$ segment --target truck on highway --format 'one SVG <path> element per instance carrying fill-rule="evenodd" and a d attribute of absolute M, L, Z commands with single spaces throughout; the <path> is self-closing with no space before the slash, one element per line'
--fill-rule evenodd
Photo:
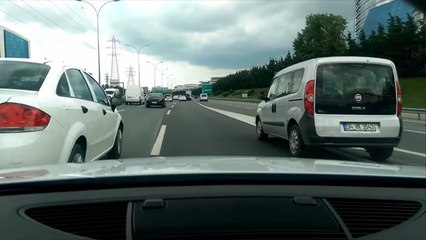
<path fill-rule="evenodd" d="M 187 95 L 187 100 L 191 100 L 192 96 L 192 91 L 190 90 L 186 90 L 185 93 L 186 97 Z"/>

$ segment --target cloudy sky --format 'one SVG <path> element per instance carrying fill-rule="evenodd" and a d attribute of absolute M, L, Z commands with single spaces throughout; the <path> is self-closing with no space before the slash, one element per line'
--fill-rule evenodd
<path fill-rule="evenodd" d="M 287 51 L 292 49 L 292 41 L 305 25 L 305 17 L 310 14 L 321 13 L 331 13 L 343 16 L 348 22 L 348 31 L 353 31 L 354 13 L 354 0 L 201 0 L 197 1 L 183 0 L 170 1 L 162 0 L 122 0 L 104 5 L 99 15 L 101 62 L 101 75 L 111 74 L 111 39 L 113 35 L 119 40 L 118 53 L 119 76 L 121 81 L 128 82 L 128 67 L 133 65 L 135 72 L 135 80 L 138 80 L 136 51 L 125 44 L 130 44 L 138 48 L 147 44 L 151 45 L 142 49 L 141 56 L 141 85 L 152 87 L 154 83 L 154 68 L 147 61 L 155 62 L 164 61 L 157 68 L 164 70 L 163 85 L 170 83 L 174 85 L 207 81 L 212 77 L 220 77 L 239 70 L 266 63 L 270 57 L 277 58 L 286 55 Z M 0 25 L 18 33 L 31 40 L 31 57 L 35 59 L 46 59 L 66 62 L 84 68 L 97 77 L 96 16 L 94 9 L 87 3 L 68 0 L 49 1 L 23 0 L 0 0 Z M 90 3 L 97 9 L 107 1 L 93 0 Z M 161 73 L 157 71 L 156 86 L 161 84 Z"/>

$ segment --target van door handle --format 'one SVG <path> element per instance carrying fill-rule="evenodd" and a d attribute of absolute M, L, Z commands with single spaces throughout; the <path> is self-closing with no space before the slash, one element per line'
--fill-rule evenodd
<path fill-rule="evenodd" d="M 105 109 L 102 110 L 104 116 L 105 114 L 106 116 L 106 112 L 107 113 Z"/>
<path fill-rule="evenodd" d="M 81 106 L 82 111 L 84 114 L 88 112 L 88 108 L 87 108 L 83 106 Z"/>

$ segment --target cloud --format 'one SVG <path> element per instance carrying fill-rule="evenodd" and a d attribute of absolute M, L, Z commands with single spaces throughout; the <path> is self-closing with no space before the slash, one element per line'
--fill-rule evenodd
<path fill-rule="evenodd" d="M 195 65 L 217 68 L 239 69 L 265 63 L 269 58 L 282 56 L 292 49 L 292 42 L 298 32 L 304 27 L 307 14 L 327 12 L 342 15 L 346 18 L 351 18 L 353 8 L 348 3 L 352 4 L 352 1 L 345 1 L 333 0 L 327 4 L 322 1 L 225 1 L 169 2 L 155 11 L 144 11 L 133 4 L 123 4 L 114 8 L 115 12 L 111 11 L 112 17 L 108 18 L 108 30 L 115 33 L 122 41 L 137 45 L 150 43 L 151 47 L 146 49 L 147 54 L 169 61 L 186 61 Z M 126 17 L 113 17 L 126 11 Z"/>

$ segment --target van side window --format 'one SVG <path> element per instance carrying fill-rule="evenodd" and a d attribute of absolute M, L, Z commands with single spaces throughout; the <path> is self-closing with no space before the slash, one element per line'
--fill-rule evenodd
<path fill-rule="evenodd" d="M 275 78 L 273 81 L 273 82 L 268 92 L 268 98 L 271 99 L 271 100 L 276 98 L 277 97 L 276 90 L 277 90 L 278 78 Z"/>
<path fill-rule="evenodd" d="M 295 71 L 294 72 L 294 73 L 292 85 L 291 93 L 295 93 L 298 92 L 303 78 L 304 73 L 304 69 L 299 69 Z"/>
<path fill-rule="evenodd" d="M 279 79 L 277 94 L 278 98 L 279 97 L 285 96 L 291 93 L 292 86 L 293 82 L 293 72 L 290 72 L 280 76 Z"/>

